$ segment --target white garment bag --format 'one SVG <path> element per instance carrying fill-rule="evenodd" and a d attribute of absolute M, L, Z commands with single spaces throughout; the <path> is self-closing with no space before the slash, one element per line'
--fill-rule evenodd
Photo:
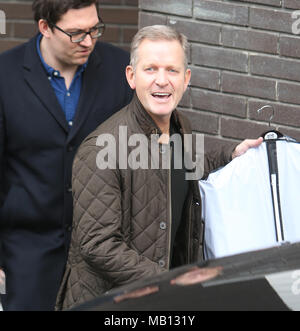
<path fill-rule="evenodd" d="M 222 169 L 210 174 L 207 180 L 199 182 L 201 196 L 203 204 L 202 214 L 205 224 L 205 258 L 210 259 L 276 246 L 284 241 L 294 243 L 300 240 L 300 144 L 283 140 L 276 140 L 278 169 L 280 213 L 282 224 L 282 239 L 278 240 L 275 215 L 270 182 L 270 174 L 266 141 L 260 147 L 250 150 L 242 156 L 235 159 Z"/>

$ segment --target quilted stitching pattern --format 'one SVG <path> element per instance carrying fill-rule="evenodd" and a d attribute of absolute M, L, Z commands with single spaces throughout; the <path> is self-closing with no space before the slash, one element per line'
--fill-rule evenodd
<path fill-rule="evenodd" d="M 78 304 L 96 297 L 116 286 L 120 286 L 139 279 L 152 276 L 164 271 L 157 263 L 161 258 L 168 263 L 169 253 L 169 232 L 170 228 L 168 210 L 168 170 L 99 170 L 96 165 L 96 159 L 99 149 L 96 145 L 97 138 L 100 134 L 108 132 L 114 135 L 118 142 L 118 126 L 128 126 L 128 135 L 138 133 L 149 133 L 154 124 L 145 111 L 141 109 L 136 98 L 131 104 L 112 117 L 87 138 L 80 148 L 75 159 L 73 169 L 74 213 L 72 238 L 67 267 L 57 301 L 57 309 L 66 309 Z M 194 184 L 185 210 L 190 211 L 180 226 L 180 241 L 174 256 L 178 255 L 180 263 L 197 261 L 199 251 L 200 221 L 201 210 L 199 206 L 192 203 L 193 199 L 200 201 L 198 185 Z M 191 132 L 185 126 L 187 122 L 182 119 L 183 134 Z M 217 162 L 213 159 L 205 165 L 213 164 L 222 165 L 223 159 Z M 167 229 L 160 229 L 161 222 L 167 222 Z M 190 252 L 189 261 L 186 252 Z M 194 241 L 189 240 L 192 234 Z"/>

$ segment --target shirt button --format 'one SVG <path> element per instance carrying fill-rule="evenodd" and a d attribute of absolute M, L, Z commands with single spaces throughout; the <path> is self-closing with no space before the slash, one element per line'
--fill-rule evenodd
<path fill-rule="evenodd" d="M 161 222 L 160 225 L 160 229 L 165 230 L 166 230 L 167 226 L 166 222 Z"/>
<path fill-rule="evenodd" d="M 52 74 L 54 74 L 54 76 L 58 76 L 60 74 L 56 71 Z"/>
<path fill-rule="evenodd" d="M 67 96 L 71 96 L 70 92 L 67 92 Z"/>
<path fill-rule="evenodd" d="M 48 79 L 49 80 L 53 79 L 49 76 Z"/>
<path fill-rule="evenodd" d="M 73 122 L 71 121 L 68 122 L 69 126 L 73 126 Z"/>
<path fill-rule="evenodd" d="M 158 263 L 161 268 L 164 268 L 166 264 L 164 260 L 160 260 Z"/>

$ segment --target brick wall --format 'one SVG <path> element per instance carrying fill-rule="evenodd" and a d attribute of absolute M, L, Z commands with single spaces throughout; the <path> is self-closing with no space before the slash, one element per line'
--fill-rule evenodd
<path fill-rule="evenodd" d="M 206 133 L 211 143 L 233 141 L 238 141 L 247 138 L 255 138 L 268 129 L 268 120 L 272 113 L 271 109 L 260 115 L 255 111 L 268 103 L 275 108 L 275 115 L 272 123 L 282 132 L 300 140 L 300 38 L 292 33 L 292 26 L 300 28 L 300 24 L 291 15 L 296 9 L 300 9 L 300 0 L 221 0 L 217 1 L 211 0 L 139 0 L 140 12 L 139 21 L 140 27 L 155 24 L 166 24 L 174 26 L 187 35 L 191 43 L 190 60 L 192 71 L 192 79 L 190 87 L 181 105 L 192 121 L 193 130 Z"/>
<path fill-rule="evenodd" d="M 125 49 L 129 49 L 129 47 L 132 37 L 137 31 L 138 17 L 138 0 L 101 0 L 101 16 L 106 24 L 107 28 L 102 40 L 115 44 Z M 33 15 L 31 9 L 32 1 L 25 0 L 21 1 L 4 1 L 0 0 L 0 9 L 5 13 L 6 19 L 6 35 L 0 34 L 0 52 L 20 44 L 32 37 L 36 32 L 36 26 L 33 20 Z"/>

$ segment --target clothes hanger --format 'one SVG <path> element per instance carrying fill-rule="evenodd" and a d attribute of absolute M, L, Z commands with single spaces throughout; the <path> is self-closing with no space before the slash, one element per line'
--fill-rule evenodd
<path fill-rule="evenodd" d="M 279 185 L 279 176 L 277 154 L 277 147 L 276 140 L 284 140 L 289 137 L 286 137 L 280 132 L 276 129 L 277 130 L 270 130 L 266 132 L 262 135 L 266 144 L 268 159 L 269 166 L 270 184 L 272 195 L 273 211 L 274 215 L 274 219 L 276 234 L 276 239 L 278 243 L 284 243 L 284 232 L 282 216 L 281 207 Z M 269 105 L 266 105 L 256 111 L 259 115 L 266 109 L 271 109 L 272 113 L 269 119 L 269 126 L 271 129 L 271 123 L 275 115 L 275 110 L 273 106 Z"/>
<path fill-rule="evenodd" d="M 261 135 L 261 137 L 263 137 L 265 141 L 270 140 L 276 140 L 284 137 L 284 136 L 280 131 L 279 133 L 278 128 L 270 130 L 269 130 Z M 266 105 L 257 110 L 257 112 L 259 115 L 264 111 L 267 109 L 271 109 L 272 111 L 271 115 L 270 115 L 268 123 L 269 123 L 269 128 L 271 128 L 271 123 L 274 118 L 275 114 L 275 110 L 273 106 L 271 105 Z"/>
<path fill-rule="evenodd" d="M 264 141 L 275 140 L 284 140 L 288 142 L 297 142 L 297 140 L 281 133 L 282 132 L 278 131 L 278 127 L 277 125 L 276 129 L 271 129 L 271 123 L 275 116 L 275 110 L 273 106 L 271 105 L 266 105 L 257 110 L 257 112 L 260 116 L 261 114 L 261 113 L 267 109 L 271 109 L 273 111 L 272 112 L 269 118 L 268 123 L 270 130 L 269 130 L 261 135 L 264 139 Z"/>

